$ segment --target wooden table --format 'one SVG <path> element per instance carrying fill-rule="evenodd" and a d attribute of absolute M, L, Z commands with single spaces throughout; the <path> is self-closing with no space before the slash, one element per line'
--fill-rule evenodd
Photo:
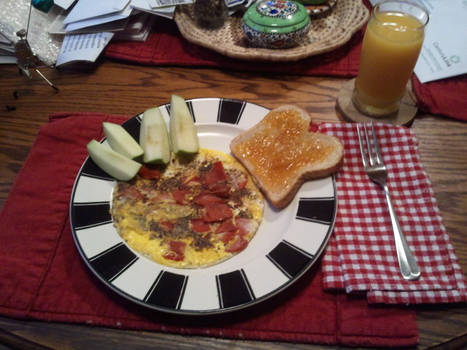
<path fill-rule="evenodd" d="M 208 69 L 164 67 L 158 68 L 105 61 L 94 67 L 77 70 L 56 71 L 44 69 L 43 73 L 59 86 L 60 92 L 56 93 L 37 76 L 30 80 L 19 74 L 15 66 L 0 66 L 0 205 L 2 205 L 34 141 L 40 126 L 47 122 L 49 114 L 60 111 L 79 112 L 87 111 L 132 116 L 151 106 L 167 103 L 172 93 L 176 93 L 186 98 L 205 97 L 221 97 L 242 99 L 271 108 L 287 103 L 296 104 L 311 113 L 316 121 L 342 121 L 335 108 L 335 99 L 340 88 L 346 80 L 342 79 L 264 74 L 256 74 Z M 325 349 L 330 347 L 299 344 L 228 340 L 200 337 L 190 337 L 148 332 L 126 331 L 77 325 L 15 320 L 0 316 L 0 350 L 15 346 L 22 349 L 64 348 L 68 349 L 89 348 L 110 349 L 162 348 L 173 349 L 187 348 L 224 349 Z M 455 248 L 463 270 L 467 272 L 467 123 L 437 116 L 421 114 L 417 117 L 412 126 L 419 140 L 422 161 L 431 179 L 444 222 Z M 459 348 L 467 345 L 467 305 L 457 305 L 416 306 L 420 337 L 419 349 L 433 348 L 439 345 L 443 348 Z"/>

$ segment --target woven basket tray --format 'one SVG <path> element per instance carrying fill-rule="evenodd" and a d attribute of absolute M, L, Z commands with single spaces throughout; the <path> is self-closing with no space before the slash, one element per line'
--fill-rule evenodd
<path fill-rule="evenodd" d="M 243 60 L 268 61 L 295 61 L 319 54 L 331 51 L 345 44 L 355 32 L 359 30 L 368 19 L 369 11 L 363 4 L 361 0 L 338 0 L 333 10 L 325 17 L 312 20 L 311 28 L 306 38 L 298 46 L 288 49 L 269 49 L 252 47 L 248 45 L 241 28 L 241 16 L 230 16 L 221 28 L 214 30 L 199 28 L 194 19 L 192 5 L 178 6 L 175 15 L 175 21 L 183 37 L 191 42 L 213 50 L 226 56 Z"/>

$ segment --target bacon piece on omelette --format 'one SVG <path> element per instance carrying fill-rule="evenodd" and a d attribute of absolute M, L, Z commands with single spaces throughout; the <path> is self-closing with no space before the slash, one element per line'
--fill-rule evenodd
<path fill-rule="evenodd" d="M 184 190 L 179 189 L 172 191 L 172 194 L 177 204 L 186 204 L 185 197 L 186 195 L 190 193 L 188 190 Z"/>
<path fill-rule="evenodd" d="M 202 193 L 200 194 L 194 198 L 194 202 L 199 205 L 204 206 L 211 204 L 222 203 L 224 203 L 224 200 L 221 198 L 213 194 L 207 193 Z"/>
<path fill-rule="evenodd" d="M 225 172 L 225 170 L 221 161 L 217 161 L 212 164 L 211 169 L 205 174 L 204 178 L 204 182 L 208 190 L 212 193 L 225 198 L 229 196 L 230 191 L 230 187 L 227 182 L 228 178 Z"/>
<path fill-rule="evenodd" d="M 140 169 L 138 173 L 142 178 L 152 180 L 158 180 L 162 176 L 162 172 L 158 169 L 149 167 L 148 165 L 143 165 Z"/>
<path fill-rule="evenodd" d="M 226 249 L 227 252 L 234 253 L 244 250 L 247 246 L 248 245 L 248 241 L 239 235 L 236 235 L 234 239 L 227 244 Z"/>
<path fill-rule="evenodd" d="M 212 164 L 212 165 L 211 169 L 205 174 L 204 179 L 205 182 L 208 187 L 216 184 L 221 182 L 226 182 L 227 180 L 227 176 L 225 172 L 225 170 L 221 161 L 217 161 Z"/>
<path fill-rule="evenodd" d="M 164 258 L 175 261 L 182 261 L 184 258 L 184 254 L 186 246 L 186 243 L 181 241 L 169 241 L 169 250 L 164 254 Z"/>
<path fill-rule="evenodd" d="M 222 222 L 221 222 L 219 226 L 217 228 L 215 232 L 217 233 L 221 233 L 238 230 L 238 227 L 234 225 L 233 221 L 231 220 L 226 220 Z"/>
<path fill-rule="evenodd" d="M 192 230 L 199 233 L 208 232 L 211 230 L 211 226 L 202 219 L 191 219 L 190 222 Z"/>
<path fill-rule="evenodd" d="M 202 217 L 204 221 L 209 222 L 216 222 L 221 221 L 225 219 L 230 218 L 234 215 L 231 209 L 227 204 L 223 203 L 214 203 L 212 204 L 208 204 L 204 207 L 205 211 Z"/>

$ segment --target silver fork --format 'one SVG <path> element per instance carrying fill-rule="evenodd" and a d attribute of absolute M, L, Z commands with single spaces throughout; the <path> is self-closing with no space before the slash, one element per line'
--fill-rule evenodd
<path fill-rule="evenodd" d="M 393 207 L 387 184 L 387 169 L 383 162 L 379 145 L 375 132 L 373 123 L 371 123 L 371 131 L 369 131 L 367 125 L 363 123 L 363 128 L 357 123 L 357 132 L 359 140 L 361 155 L 364 168 L 370 179 L 382 187 L 384 191 L 389 211 L 393 230 L 398 261 L 401 273 L 404 279 L 409 280 L 417 280 L 421 274 L 419 267 L 409 247 L 399 223 L 398 218 Z M 370 137 L 369 133 L 373 134 Z"/>

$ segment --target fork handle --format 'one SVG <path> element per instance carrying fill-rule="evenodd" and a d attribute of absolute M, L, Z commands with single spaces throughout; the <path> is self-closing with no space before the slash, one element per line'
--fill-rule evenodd
<path fill-rule="evenodd" d="M 420 269 L 409 247 L 399 223 L 399 221 L 393 206 L 389 192 L 388 187 L 384 185 L 384 190 L 389 211 L 393 230 L 397 254 L 400 270 L 402 275 L 404 279 L 409 280 L 416 280 L 420 277 L 421 273 Z"/>

